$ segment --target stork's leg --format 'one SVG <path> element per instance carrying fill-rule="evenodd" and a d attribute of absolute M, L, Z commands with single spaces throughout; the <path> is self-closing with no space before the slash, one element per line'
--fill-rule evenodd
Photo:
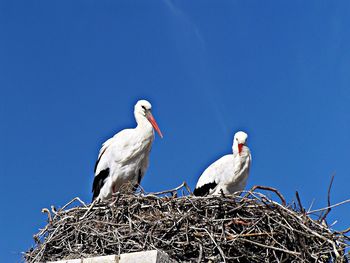
<path fill-rule="evenodd" d="M 222 197 L 226 197 L 225 196 L 223 189 L 220 189 L 220 193 Z"/>
<path fill-rule="evenodd" d="M 139 186 L 142 178 L 141 168 L 138 173 L 137 179 L 137 183 L 133 186 L 132 191 L 135 192 Z"/>
<path fill-rule="evenodd" d="M 117 191 L 117 186 L 115 183 L 112 187 L 112 201 L 113 203 L 116 199 L 114 195 Z"/>

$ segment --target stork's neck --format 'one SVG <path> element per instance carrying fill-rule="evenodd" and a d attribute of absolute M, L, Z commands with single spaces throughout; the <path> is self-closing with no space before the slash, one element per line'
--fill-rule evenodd
<path fill-rule="evenodd" d="M 233 154 L 235 155 L 239 153 L 237 140 L 234 140 L 234 142 L 232 148 Z"/>
<path fill-rule="evenodd" d="M 136 129 L 143 133 L 148 134 L 154 135 L 153 134 L 153 128 L 151 124 L 146 117 L 140 114 L 135 113 L 135 117 L 137 124 L 137 125 Z"/>

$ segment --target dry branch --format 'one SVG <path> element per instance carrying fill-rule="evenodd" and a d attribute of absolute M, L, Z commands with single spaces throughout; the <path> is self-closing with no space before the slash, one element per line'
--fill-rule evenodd
<path fill-rule="evenodd" d="M 327 197 L 328 208 L 324 214 L 325 215 L 321 215 L 319 221 L 321 222 L 326 219 L 327 216 L 331 210 L 330 195 L 331 188 L 334 180 L 335 174 L 333 174 L 328 188 Z"/>

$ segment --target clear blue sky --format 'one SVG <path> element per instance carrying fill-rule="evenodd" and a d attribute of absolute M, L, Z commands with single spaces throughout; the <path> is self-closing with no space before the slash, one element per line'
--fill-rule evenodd
<path fill-rule="evenodd" d="M 175 187 L 185 180 L 193 187 L 202 171 L 219 156 L 230 152 L 234 132 L 240 129 L 248 132 L 253 161 L 248 187 L 259 184 L 277 187 L 291 202 L 297 189 L 306 207 L 315 199 L 314 208 L 326 206 L 327 189 L 332 173 L 336 172 L 332 195 L 332 203 L 350 198 L 349 182 L 350 112 L 350 1 L 192 1 L 156 0 L 94 1 L 88 0 L 66 1 L 1 1 L 0 2 L 0 134 L 0 166 L 2 203 L 0 213 L 0 262 L 19 262 L 21 254 L 33 244 L 32 237 L 46 223 L 46 216 L 39 211 L 51 205 L 61 206 L 76 196 L 90 202 L 94 164 L 101 144 L 119 130 L 136 125 L 133 116 L 133 105 L 140 97 L 150 100 L 153 105 L 153 112 L 164 135 L 164 140 L 156 137 L 151 154 L 150 167 L 142 183 L 146 191 L 156 191 Z M 350 205 L 333 209 L 329 221 L 339 220 L 334 228 L 343 229 L 350 224 Z"/>

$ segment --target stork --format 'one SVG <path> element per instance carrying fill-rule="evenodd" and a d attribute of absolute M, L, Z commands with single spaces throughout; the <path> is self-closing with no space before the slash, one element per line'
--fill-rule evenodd
<path fill-rule="evenodd" d="M 154 132 L 153 127 L 157 131 L 160 137 L 164 138 L 151 112 L 152 105 L 147 100 L 139 100 L 134 107 L 134 114 L 137 124 L 136 128 L 132 129 L 125 129 L 119 132 L 105 142 L 99 152 L 98 158 L 96 162 L 94 171 L 95 175 L 92 189 L 93 195 L 93 199 L 106 200 L 111 198 L 113 193 L 117 192 L 122 186 L 127 185 L 126 190 L 135 190 L 140 183 L 149 165 L 149 156 L 154 136 Z"/>
<path fill-rule="evenodd" d="M 242 191 L 245 187 L 249 173 L 251 162 L 251 154 L 249 149 L 246 145 L 248 135 L 244 132 L 240 131 L 235 134 L 232 149 L 234 154 L 229 154 L 222 157 L 210 165 L 203 173 L 200 177 L 196 185 L 196 187 L 193 193 L 197 196 L 211 195 L 228 194 L 232 194 L 238 191 Z"/>

